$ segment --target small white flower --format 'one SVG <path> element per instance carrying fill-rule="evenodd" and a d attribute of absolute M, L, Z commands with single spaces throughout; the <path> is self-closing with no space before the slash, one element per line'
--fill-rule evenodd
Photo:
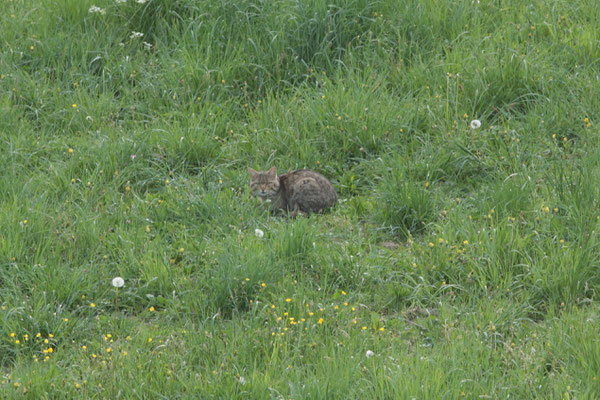
<path fill-rule="evenodd" d="M 474 120 L 472 120 L 470 124 L 471 129 L 476 130 L 480 128 L 481 126 L 481 121 L 480 121 L 476 119 Z"/>
<path fill-rule="evenodd" d="M 88 11 L 90 13 L 95 13 L 103 15 L 107 12 L 103 9 L 101 9 L 101 8 L 94 5 L 90 7 Z"/>
<path fill-rule="evenodd" d="M 238 381 L 242 386 L 246 384 L 246 379 L 242 376 L 240 376 L 238 380 Z"/>
<path fill-rule="evenodd" d="M 137 0 L 135 1 L 139 4 L 144 4 L 148 1 L 146 0 Z"/>
<path fill-rule="evenodd" d="M 117 288 L 123 287 L 124 286 L 124 282 L 123 278 L 119 277 L 114 277 L 112 281 L 112 285 Z"/>
<path fill-rule="evenodd" d="M 140 32 L 138 32 L 132 31 L 131 36 L 130 34 L 130 39 L 134 39 L 139 38 L 144 36 L 144 34 Z"/>
<path fill-rule="evenodd" d="M 146 50 L 151 50 L 153 46 L 152 44 L 147 42 L 143 41 L 143 45 Z"/>
<path fill-rule="evenodd" d="M 374 352 L 370 350 L 367 350 L 366 353 L 366 357 L 369 358 L 373 357 L 374 356 Z"/>
<path fill-rule="evenodd" d="M 255 228 L 255 233 L 256 237 L 261 238 L 264 236 L 264 232 L 261 230 L 257 228 L 256 230 Z"/>
<path fill-rule="evenodd" d="M 117 4 L 118 3 L 125 3 L 128 1 L 126 0 L 115 0 Z"/>

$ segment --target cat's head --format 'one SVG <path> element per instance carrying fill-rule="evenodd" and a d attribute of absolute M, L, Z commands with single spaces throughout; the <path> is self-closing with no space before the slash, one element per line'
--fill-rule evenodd
<path fill-rule="evenodd" d="M 256 171 L 251 168 L 247 168 L 250 176 L 250 186 L 251 194 L 264 199 L 271 198 L 277 195 L 280 185 L 279 179 L 277 175 L 277 171 L 275 166 L 267 171 Z"/>

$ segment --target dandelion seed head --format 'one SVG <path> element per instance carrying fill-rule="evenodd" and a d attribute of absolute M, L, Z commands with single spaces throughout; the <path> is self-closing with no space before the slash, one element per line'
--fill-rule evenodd
<path fill-rule="evenodd" d="M 480 121 L 476 119 L 474 120 L 472 120 L 470 124 L 471 129 L 476 130 L 480 128 L 481 126 L 481 121 Z"/>
<path fill-rule="evenodd" d="M 94 5 L 90 7 L 88 11 L 91 14 L 98 14 L 103 15 L 107 12 L 105 10 L 101 8 Z"/>
<path fill-rule="evenodd" d="M 123 278 L 116 276 L 118 277 L 113 278 L 112 283 L 113 286 L 117 288 L 123 287 L 124 286 L 124 282 Z"/>

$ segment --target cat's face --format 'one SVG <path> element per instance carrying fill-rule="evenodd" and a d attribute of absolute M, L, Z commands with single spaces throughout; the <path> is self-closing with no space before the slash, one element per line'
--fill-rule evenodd
<path fill-rule="evenodd" d="M 276 167 L 272 167 L 269 171 L 256 171 L 251 168 L 247 168 L 250 175 L 250 187 L 252 195 L 265 199 L 272 198 L 276 196 L 280 186 L 279 180 L 277 174 Z"/>

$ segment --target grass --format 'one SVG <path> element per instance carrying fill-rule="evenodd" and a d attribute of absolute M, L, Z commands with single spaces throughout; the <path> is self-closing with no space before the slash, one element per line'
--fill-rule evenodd
<path fill-rule="evenodd" d="M 464 0 L 384 1 L 349 0 L 271 1 L 127 0 L 6 0 L 0 6 L 0 387 L 2 398 L 550 398 L 596 398 L 600 390 L 599 303 L 599 150 L 597 65 L 600 6 L 595 1 L 473 2 Z M 248 191 L 247 167 L 263 169 L 274 165 L 282 172 L 298 168 L 314 169 L 332 180 L 341 200 L 330 213 L 293 219 L 273 216 Z M 124 278 L 124 288 L 111 287 L 115 276 Z M 481 129 L 470 129 L 473 118 L 482 121 Z"/>

